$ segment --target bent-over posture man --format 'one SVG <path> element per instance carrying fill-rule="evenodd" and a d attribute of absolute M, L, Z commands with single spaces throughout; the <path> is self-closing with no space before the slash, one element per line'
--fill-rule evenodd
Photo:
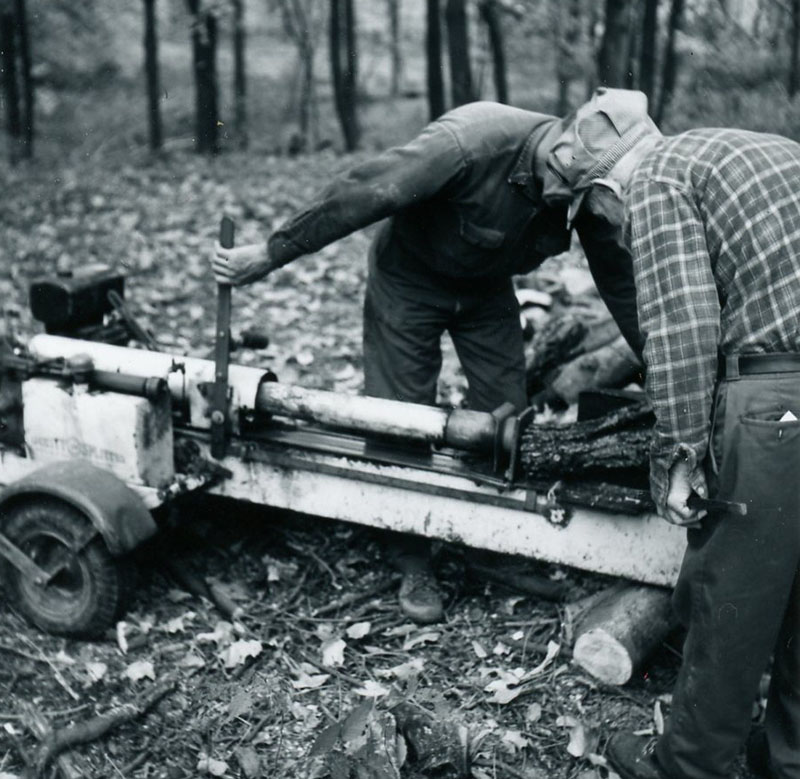
<path fill-rule="evenodd" d="M 764 734 L 749 741 L 748 758 L 755 771 L 775 779 L 800 779 L 800 329 L 800 145 L 783 137 L 726 129 L 700 129 L 664 139 L 646 117 L 646 98 L 642 93 L 600 89 L 557 140 L 549 160 L 548 196 L 558 199 L 559 190 L 574 194 L 572 211 L 585 199 L 585 208 L 613 215 L 624 202 L 624 233 L 632 254 L 646 370 L 646 388 L 657 418 L 651 456 L 651 488 L 658 510 L 668 521 L 689 527 L 687 549 L 674 596 L 674 606 L 688 630 L 668 723 L 657 743 L 623 733 L 610 741 L 607 755 L 623 779 L 721 779 L 727 777 L 751 726 L 751 714 L 762 674 L 774 654 Z M 697 514 L 685 505 L 692 491 L 704 496 L 708 490 L 712 496 L 748 504 L 747 516 L 722 513 Z"/>
<path fill-rule="evenodd" d="M 434 405 L 441 362 L 440 342 L 443 331 L 449 331 L 468 382 L 468 404 L 475 410 L 491 411 L 508 401 L 519 411 L 526 406 L 523 346 L 518 307 L 510 277 L 535 269 L 547 257 L 565 251 L 569 244 L 565 207 L 546 207 L 541 194 L 545 155 L 562 128 L 557 118 L 484 101 L 459 107 L 427 126 L 421 134 L 406 145 L 389 150 L 339 175 L 309 206 L 271 235 L 267 243 L 219 250 L 213 264 L 218 280 L 236 285 L 253 282 L 302 255 L 313 252 L 354 231 L 389 216 L 374 236 L 370 250 L 363 330 L 365 389 L 367 395 Z M 621 312 L 618 324 L 631 342 L 638 345 L 635 314 L 630 314 L 633 286 L 629 254 L 620 246 L 617 229 L 589 216 L 577 224 L 599 289 L 612 313 Z M 395 535 L 391 557 L 403 574 L 399 605 L 408 616 L 422 623 L 440 620 L 443 605 L 431 570 L 428 542 Z"/>

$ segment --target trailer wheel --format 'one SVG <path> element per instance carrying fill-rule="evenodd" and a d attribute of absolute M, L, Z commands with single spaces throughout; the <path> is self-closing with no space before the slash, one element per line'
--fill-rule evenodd
<path fill-rule="evenodd" d="M 124 602 L 132 587 L 133 567 L 128 559 L 111 557 L 100 535 L 93 535 L 91 521 L 76 508 L 57 500 L 39 497 L 9 508 L 3 528 L 6 536 L 45 571 L 57 567 L 59 572 L 47 584 L 38 584 L 6 561 L 3 572 L 4 587 L 9 601 L 13 604 L 38 627 L 50 633 L 79 636 L 96 636 L 112 624 L 124 607 Z"/>

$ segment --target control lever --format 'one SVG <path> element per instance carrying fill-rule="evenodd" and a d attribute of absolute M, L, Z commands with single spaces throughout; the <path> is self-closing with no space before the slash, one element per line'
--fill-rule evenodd
<path fill-rule="evenodd" d="M 217 283 L 217 315 L 215 341 L 215 377 L 212 400 L 211 427 L 211 455 L 218 460 L 225 456 L 227 447 L 228 421 L 228 372 L 230 353 L 231 291 L 231 284 Z M 235 227 L 232 219 L 226 216 L 221 219 L 219 244 L 224 248 L 233 248 Z"/>

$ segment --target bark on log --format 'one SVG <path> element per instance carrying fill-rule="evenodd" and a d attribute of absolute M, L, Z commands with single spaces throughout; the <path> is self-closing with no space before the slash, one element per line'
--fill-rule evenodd
<path fill-rule="evenodd" d="M 596 678 L 607 684 L 621 685 L 630 680 L 634 672 L 649 655 L 665 638 L 674 626 L 668 589 L 639 585 L 633 585 L 622 590 L 609 593 L 608 597 L 599 600 L 581 619 L 577 628 L 573 656 L 574 661 Z"/>
<path fill-rule="evenodd" d="M 576 402 L 582 390 L 599 387 L 622 387 L 637 377 L 641 370 L 641 363 L 623 337 L 619 336 L 616 340 L 594 351 L 581 355 L 564 366 L 549 386 L 549 394 L 555 399 L 567 404 Z"/>
<path fill-rule="evenodd" d="M 588 471 L 628 468 L 641 469 L 647 467 L 653 417 L 651 407 L 644 402 L 611 413 L 599 418 L 567 425 L 529 425 L 522 433 L 520 444 L 520 461 L 525 474 L 532 479 L 543 479 L 564 476 L 575 477 Z"/>

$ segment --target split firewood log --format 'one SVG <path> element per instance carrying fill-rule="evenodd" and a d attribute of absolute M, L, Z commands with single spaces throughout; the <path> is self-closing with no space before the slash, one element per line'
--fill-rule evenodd
<path fill-rule="evenodd" d="M 589 471 L 629 468 L 643 470 L 647 469 L 651 429 L 654 419 L 650 405 L 645 402 L 628 406 L 598 418 L 566 425 L 531 424 L 522 433 L 520 444 L 520 462 L 527 477 L 536 480 L 564 476 L 575 477 Z"/>
<path fill-rule="evenodd" d="M 663 641 L 675 626 L 670 600 L 670 591 L 665 588 L 641 585 L 631 585 L 622 589 L 612 587 L 578 618 L 575 630 L 576 639 L 573 650 L 573 660 L 596 678 L 608 684 L 621 685 L 630 680 L 636 670 Z"/>

